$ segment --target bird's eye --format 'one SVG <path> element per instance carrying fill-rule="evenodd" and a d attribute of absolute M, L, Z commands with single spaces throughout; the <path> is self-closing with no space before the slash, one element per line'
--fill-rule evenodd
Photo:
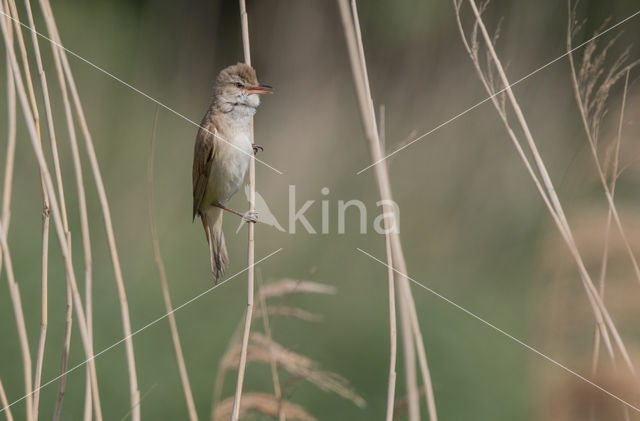
<path fill-rule="evenodd" d="M 243 86 L 243 84 L 239 82 L 235 83 L 235 86 L 239 88 L 242 88 Z"/>

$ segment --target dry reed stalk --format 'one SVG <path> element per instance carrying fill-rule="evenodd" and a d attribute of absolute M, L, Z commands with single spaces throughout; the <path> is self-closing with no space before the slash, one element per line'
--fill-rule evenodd
<path fill-rule="evenodd" d="M 240 357 L 234 402 L 231 420 L 237 421 L 239 416 L 242 391 L 245 373 L 247 350 L 249 339 L 252 318 L 254 295 L 254 264 L 255 260 L 254 253 L 254 238 L 255 224 L 248 222 L 248 250 L 247 293 L 247 305 Z M 248 18 L 245 0 L 239 0 L 243 44 L 244 58 L 246 64 L 251 66 L 250 46 L 248 22 Z M 255 211 L 255 158 L 252 154 L 249 164 L 249 212 Z M 255 143 L 253 123 L 253 118 L 251 121 L 251 133 L 252 143 Z"/>
<path fill-rule="evenodd" d="M 63 222 L 67 236 L 67 242 L 71 248 L 71 244 L 62 176 L 54 125 L 47 80 L 42 61 L 38 39 L 30 3 L 30 0 L 25 0 L 25 7 L 27 14 L 33 47 L 41 88 L 51 148 Z M 43 182 L 43 189 L 45 202 L 43 212 L 43 230 L 42 293 L 42 318 L 34 384 L 34 419 L 38 419 L 39 402 L 40 394 L 39 388 L 41 383 L 48 318 L 48 253 L 49 231 L 49 204 Z"/>
<path fill-rule="evenodd" d="M 628 69 L 626 73 L 619 119 L 617 133 L 614 150 L 613 161 L 611 172 L 610 190 L 612 197 L 614 197 L 618 173 L 619 162 L 623 123 L 628 89 L 630 69 Z M 609 240 L 612 218 L 612 209 L 608 208 L 607 217 L 605 225 L 604 243 L 598 291 L 601 298 L 604 298 L 605 283 L 608 264 L 609 250 Z M 599 355 L 600 341 L 600 333 L 596 326 L 594 333 L 594 339 L 592 363 L 592 374 L 594 378 L 597 373 Z"/>
<path fill-rule="evenodd" d="M 155 141 L 158 113 L 158 108 L 156 108 L 151 139 L 150 153 L 148 163 L 148 193 L 149 197 L 148 204 L 149 221 L 153 247 L 154 256 L 160 279 L 165 307 L 168 317 L 172 340 L 178 365 L 179 372 L 187 406 L 190 421 L 197 421 L 198 418 L 182 349 L 176 321 L 172 304 L 165 268 L 160 249 L 155 222 L 154 211 L 155 206 L 154 201 L 154 167 Z"/>
<path fill-rule="evenodd" d="M 108 201 L 95 150 L 82 105 L 65 50 L 60 47 L 59 51 L 63 69 L 70 89 L 71 95 L 83 136 L 102 211 L 107 238 L 113 266 L 121 311 L 123 330 L 125 341 L 125 350 L 128 366 L 132 421 L 140 421 L 140 395 L 138 386 L 129 310 L 115 238 Z M 58 44 L 62 45 L 61 40 L 49 1 L 41 0 L 41 5 L 49 33 L 50 38 Z"/>
<path fill-rule="evenodd" d="M 51 46 L 58 82 L 62 96 L 66 122 L 72 154 L 78 199 L 85 274 L 85 311 L 87 322 L 88 332 L 91 342 L 93 342 L 92 280 L 92 258 L 89 225 L 83 174 L 72 110 L 60 56 L 60 49 L 52 43 Z M 54 421 L 59 417 L 66 384 L 66 369 L 69 355 L 73 305 L 73 299 L 70 285 L 67 283 L 67 313 L 65 325 L 65 339 L 63 347 L 61 366 L 61 375 L 57 400 L 54 414 Z M 91 378 L 89 366 L 86 372 L 85 401 L 85 420 L 89 420 L 91 413 Z"/>
<path fill-rule="evenodd" d="M 0 403 L 3 407 L 0 407 L 5 413 L 5 414 L 7 421 L 14 421 L 12 413 L 7 398 L 6 393 L 1 380 L 0 381 Z"/>
<path fill-rule="evenodd" d="M 395 403 L 396 366 L 397 344 L 396 322 L 395 291 L 393 265 L 390 238 L 388 234 L 385 234 L 385 238 L 388 272 L 389 309 L 390 343 L 390 351 L 389 374 L 387 396 L 387 404 L 386 421 L 392 421 Z"/>
<path fill-rule="evenodd" d="M 33 421 L 33 403 L 32 394 L 33 390 L 32 383 L 32 361 L 29 349 L 28 336 L 26 328 L 23 309 L 18 285 L 16 282 L 6 236 L 4 228 L 0 224 L 0 244 L 4 258 L 5 273 L 6 273 L 9 291 L 14 313 L 14 317 L 16 321 L 17 331 L 20 345 L 23 364 L 24 383 L 26 398 L 25 402 L 26 410 L 26 421 Z"/>
<path fill-rule="evenodd" d="M 318 421 L 314 417 L 307 413 L 302 407 L 289 402 L 280 402 L 271 395 L 259 393 L 248 393 L 243 398 L 243 402 L 240 411 L 241 416 L 245 415 L 249 410 L 254 410 L 260 413 L 269 415 L 272 417 L 277 417 L 279 412 L 284 413 L 292 421 Z M 212 419 L 212 421 L 220 421 L 229 419 L 232 413 L 233 407 L 234 397 L 230 397 L 222 402 L 215 409 Z"/>
<path fill-rule="evenodd" d="M 389 206 L 392 196 L 388 169 L 383 158 L 368 77 L 356 2 L 352 0 L 350 14 L 347 0 L 339 0 L 339 4 L 346 37 L 355 84 L 358 95 L 363 123 L 370 147 L 373 162 L 379 162 L 375 167 L 375 174 L 380 196 L 382 200 L 384 213 L 388 215 L 394 215 L 392 227 L 397 227 L 393 208 Z M 398 286 L 400 294 L 399 299 L 405 359 L 405 368 L 409 415 L 409 420 L 419 420 L 419 393 L 415 371 L 415 355 L 417 354 L 421 372 L 426 391 L 425 396 L 430 420 L 435 421 L 437 417 L 434 394 L 426 357 L 426 353 L 413 298 L 408 279 L 400 275 Z M 400 273 L 407 273 L 407 269 L 398 232 L 394 228 L 389 232 L 392 260 L 395 264 L 394 268 Z"/>
<path fill-rule="evenodd" d="M 277 362 L 273 355 L 273 353 L 270 348 L 270 365 L 274 389 L 275 398 L 281 403 L 278 406 L 278 410 L 277 417 L 279 421 L 286 421 L 286 415 L 282 408 L 282 392 L 279 378 Z M 259 294 L 260 308 L 262 312 L 263 327 L 267 338 L 269 341 L 273 341 L 269 318 L 269 313 L 264 294 Z M 259 290 L 262 291 L 263 285 L 260 271 L 258 271 L 258 276 Z"/>
<path fill-rule="evenodd" d="M 70 349 L 73 309 L 73 295 L 72 288 L 67 281 L 66 292 L 66 308 L 65 317 L 64 336 L 60 369 L 61 375 L 54 410 L 53 421 L 58 421 L 61 415 L 63 398 L 65 393 L 68 367 L 68 360 Z M 91 384 L 90 370 L 88 368 L 87 373 L 90 388 Z M 86 421 L 86 412 L 84 418 Z"/>
<path fill-rule="evenodd" d="M 468 0 L 475 16 L 474 29 L 472 35 L 473 44 L 469 45 L 461 22 L 460 11 L 462 0 L 453 0 L 459 29 L 466 49 L 470 54 L 480 78 L 489 93 L 506 129 L 554 220 L 575 262 L 595 318 L 600 328 L 610 353 L 613 352 L 609 336 L 610 332 L 627 365 L 633 373 L 635 370 L 625 346 L 613 322 L 592 281 L 577 247 L 567 220 L 554 187 L 527 124 L 523 114 L 512 91 L 508 80 L 493 45 L 495 39 L 489 36 L 478 8 L 474 0 Z M 496 98 L 497 93 L 505 93 L 524 135 L 542 181 L 539 180 L 521 147 L 518 139 L 508 122 L 504 102 L 500 103 Z M 481 69 L 477 56 L 478 46 L 476 37 L 479 28 L 487 48 L 488 58 L 498 74 L 503 89 L 496 92 Z"/>
<path fill-rule="evenodd" d="M 387 268 L 388 286 L 389 318 L 390 346 L 389 371 L 387 394 L 387 400 L 386 421 L 392 421 L 395 405 L 395 390 L 397 373 L 396 372 L 397 348 L 397 327 L 396 314 L 395 287 L 392 255 L 388 222 L 386 217 L 384 220 L 385 228 L 385 247 Z M 386 133 L 385 126 L 385 107 L 381 104 L 379 114 L 380 128 L 379 132 L 380 146 L 384 153 L 385 148 L 385 137 Z"/>
<path fill-rule="evenodd" d="M 9 53 L 9 58 L 12 68 L 18 95 L 29 135 L 37 160 L 51 203 L 51 209 L 58 239 L 64 260 L 65 268 L 73 289 L 74 302 L 80 327 L 81 337 L 87 358 L 87 363 L 91 369 L 92 375 L 92 391 L 97 399 L 98 393 L 97 378 L 93 356 L 92 345 L 88 339 L 85 316 L 81 306 L 82 302 L 79 294 L 72 262 L 72 258 L 62 223 L 54 187 L 40 143 L 25 87 L 15 54 L 10 45 L 6 25 L 4 19 L 0 19 L 4 42 Z M 96 420 L 101 421 L 101 412 L 99 406 L 96 406 Z M 26 397 L 31 408 L 31 391 Z M 3 13 L 5 7 L 0 7 Z"/>
<path fill-rule="evenodd" d="M 640 268 L 627 237 L 615 205 L 613 196 L 606 178 L 605 172 L 602 168 L 597 149 L 597 133 L 604 109 L 609 91 L 612 85 L 628 71 L 640 63 L 640 59 L 622 67 L 628 56 L 628 49 L 620 56 L 601 82 L 602 84 L 595 97 L 590 99 L 589 86 L 583 94 L 582 92 L 572 52 L 572 39 L 576 29 L 573 24 L 575 12 L 571 5 L 571 0 L 568 0 L 568 14 L 567 47 L 574 93 L 589 145 L 591 154 L 614 221 L 624 244 L 636 276 L 636 280 L 640 283 Z M 601 61 L 595 65 L 596 75 L 589 75 L 589 71 L 585 72 L 587 78 L 593 76 L 592 85 L 600 79 L 601 65 L 604 60 L 608 49 L 615 41 L 615 37 L 601 53 L 599 57 Z M 585 54 L 583 64 L 589 64 L 589 56 Z M 595 110 L 589 113 L 590 100 Z M 595 51 L 595 41 L 591 45 Z M 592 118 L 591 125 L 589 121 L 590 115 Z"/>
<path fill-rule="evenodd" d="M 14 80 L 8 52 L 7 50 L 6 56 L 7 94 L 7 145 L 3 186 L 2 212 L 0 221 L 4 229 L 0 234 L 7 235 L 10 223 L 12 190 L 14 169 L 16 138 L 16 97 Z M 8 30 L 9 41 L 13 46 L 13 33 L 9 17 L 6 17 L 6 21 Z M 0 272 L 2 268 L 3 255 L 0 252 Z M 8 7 L 6 0 L 2 0 L 6 11 Z"/>

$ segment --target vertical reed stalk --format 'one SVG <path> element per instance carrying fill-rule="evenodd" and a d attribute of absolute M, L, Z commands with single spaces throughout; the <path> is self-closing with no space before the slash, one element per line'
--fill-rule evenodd
<path fill-rule="evenodd" d="M 84 262 L 85 274 L 85 307 L 89 338 L 93 344 L 92 283 L 92 264 L 90 234 L 82 167 L 80 157 L 73 115 L 64 74 L 62 67 L 59 48 L 51 43 L 52 54 L 63 102 L 66 122 L 72 154 L 77 189 Z M 61 376 L 59 386 L 58 397 L 54 414 L 54 421 L 58 419 L 60 412 L 66 384 L 66 369 L 68 362 L 71 328 L 72 323 L 73 299 L 70 285 L 67 284 L 67 313 L 65 327 L 65 339 L 63 347 L 61 366 Z M 90 420 L 92 402 L 91 397 L 91 383 L 90 368 L 87 366 L 86 375 L 85 398 L 85 420 Z M 46 16 L 45 8 L 41 2 L 41 7 Z"/>
<path fill-rule="evenodd" d="M 492 95 L 492 100 L 515 146 L 557 226 L 577 266 L 578 271 L 596 320 L 601 329 L 606 345 L 612 355 L 612 350 L 609 337 L 610 332 L 627 365 L 633 373 L 635 370 L 625 346 L 611 318 L 594 285 L 578 250 L 569 225 L 554 187 L 523 114 L 516 99 L 494 47 L 492 38 L 488 33 L 483 21 L 479 10 L 474 0 L 468 0 L 475 17 L 474 29 L 472 35 L 473 44 L 469 46 L 460 18 L 460 7 L 463 0 L 453 0 L 459 29 L 466 49 L 470 54 L 479 76 L 488 92 Z M 519 141 L 509 124 L 503 102 L 499 103 L 494 92 L 480 67 L 477 55 L 478 47 L 476 37 L 478 28 L 486 45 L 489 59 L 497 72 L 500 83 L 504 88 L 500 91 L 505 93 L 510 105 L 521 128 L 541 179 L 539 180 L 520 145 Z"/>
<path fill-rule="evenodd" d="M 1 409 L 5 412 L 5 414 L 7 421 L 14 421 L 12 413 L 7 398 L 6 393 L 1 380 L 0 381 L 0 405 L 2 405 L 0 408 Z"/>
<path fill-rule="evenodd" d="M 108 201 L 93 143 L 82 105 L 65 50 L 59 49 L 63 68 L 70 90 L 75 110 L 85 142 L 90 164 L 94 178 L 103 215 L 104 223 L 115 276 L 116 285 L 120 304 L 128 370 L 132 416 L 132 421 L 140 421 L 140 395 L 138 386 L 129 310 L 115 238 Z M 51 39 L 61 45 L 61 40 L 51 7 L 48 0 L 40 0 Z"/>
<path fill-rule="evenodd" d="M 5 232 L 0 232 L 0 235 L 7 235 L 10 223 L 10 210 L 12 194 L 16 139 L 16 97 L 14 80 L 8 52 L 7 50 L 6 56 L 7 94 L 7 145 L 3 186 L 1 223 Z M 6 20 L 8 31 L 9 41 L 13 46 L 13 33 L 8 16 Z M 0 252 L 0 271 L 2 268 L 3 255 Z M 8 8 L 6 0 L 0 0 L 4 2 L 5 11 Z"/>
<path fill-rule="evenodd" d="M 591 154 L 603 189 L 614 221 L 618 230 L 633 267 L 637 282 L 640 283 L 640 266 L 637 261 L 627 237 L 613 199 L 613 195 L 606 180 L 606 176 L 598 158 L 596 139 L 597 134 L 592 132 L 588 121 L 589 117 L 582 98 L 572 51 L 572 24 L 573 12 L 571 4 L 571 0 L 568 0 L 568 10 L 569 18 L 567 36 L 567 48 L 575 97 L 588 141 Z M 639 62 L 636 62 L 625 66 L 628 71 Z"/>
<path fill-rule="evenodd" d="M 30 3 L 30 0 L 25 0 L 25 7 L 27 14 L 33 47 L 34 51 L 44 104 L 48 130 L 52 153 L 64 228 L 67 235 L 69 247 L 71 246 L 64 191 L 54 125 L 47 80 L 42 61 L 39 44 Z M 40 394 L 39 390 L 41 382 L 48 317 L 48 256 L 49 226 L 50 222 L 49 215 L 50 209 L 43 182 L 43 188 L 45 203 L 43 211 L 43 238 L 42 261 L 42 317 L 40 337 L 39 341 L 34 386 L 34 419 L 38 419 L 39 400 Z"/>
<path fill-rule="evenodd" d="M 381 162 L 383 158 L 369 83 L 356 2 L 352 0 L 350 14 L 347 0 L 339 0 L 339 4 L 347 42 L 364 127 L 369 143 L 373 162 L 380 162 L 375 167 L 375 174 L 380 196 L 383 204 L 383 210 L 386 215 L 394 215 L 391 225 L 392 229 L 388 230 L 392 260 L 395 269 L 400 273 L 407 274 L 407 269 L 397 228 L 397 220 L 392 207 L 389 205 L 392 199 L 391 187 L 386 162 Z M 409 417 L 411 421 L 419 419 L 419 394 L 415 372 L 415 358 L 416 352 L 424 384 L 428 412 L 431 421 L 437 421 L 437 414 L 432 384 L 428 367 L 426 353 L 413 298 L 408 279 L 404 276 L 399 276 L 399 298 L 405 358 L 405 367 L 407 383 L 407 398 L 409 410 Z"/>
<path fill-rule="evenodd" d="M 6 48 L 9 53 L 9 58 L 12 68 L 18 95 L 32 145 L 51 203 L 51 208 L 58 239 L 64 260 L 65 268 L 68 278 L 72 285 L 75 304 L 83 344 L 88 364 L 92 373 L 92 391 L 97 399 L 98 389 L 92 345 L 88 339 L 85 316 L 83 312 L 72 263 L 72 258 L 61 219 L 60 210 L 51 178 L 40 142 L 23 80 L 19 70 L 18 62 L 9 40 L 5 19 L 0 19 L 0 23 Z M 27 397 L 29 412 L 32 408 L 31 391 Z M 98 421 L 102 420 L 99 406 L 96 406 L 96 417 Z M 0 9 L 4 12 L 4 7 L 0 5 Z"/>
<path fill-rule="evenodd" d="M 278 402 L 278 421 L 286 421 L 286 415 L 283 409 L 283 399 L 281 386 L 279 378 L 277 362 L 273 354 L 273 347 L 269 346 L 269 360 L 274 388 L 274 394 Z M 258 271 L 258 277 L 259 289 L 258 296 L 260 303 L 260 307 L 262 311 L 264 332 L 270 344 L 273 340 L 268 311 L 268 309 L 264 295 L 259 292 L 263 289 L 263 285 L 260 271 Z"/>
<path fill-rule="evenodd" d="M 392 256 L 390 238 L 389 234 L 385 232 L 386 257 L 387 255 L 388 279 L 389 320 L 390 332 L 390 351 L 389 374 L 387 393 L 387 404 L 386 421 L 393 421 L 393 416 L 395 403 L 396 367 L 397 343 L 395 293 L 395 288 Z"/>
<path fill-rule="evenodd" d="M 156 107 L 151 139 L 151 145 L 148 166 L 148 189 L 149 199 L 148 203 L 149 221 L 155 261 L 159 274 L 165 307 L 168 317 L 172 340 L 178 365 L 179 372 L 187 406 L 190 421 L 197 421 L 198 419 L 191 387 L 189 380 L 179 335 L 173 307 L 171 302 L 171 298 L 163 260 L 161 254 L 155 222 L 154 211 L 155 206 L 154 197 L 154 168 L 155 140 L 158 114 L 158 110 Z"/>
<path fill-rule="evenodd" d="M 232 415 L 231 421 L 237 421 L 239 416 L 242 391 L 245 373 L 248 346 L 251 324 L 253 316 L 254 286 L 254 237 L 255 223 L 248 223 L 248 238 L 247 305 L 242 341 L 240 360 Z M 248 18 L 245 0 L 239 0 L 244 55 L 245 63 L 251 67 L 250 45 L 248 22 Z M 255 157 L 251 156 L 249 164 L 249 186 L 250 190 L 249 199 L 249 208 L 252 213 L 255 209 Z M 253 119 L 251 125 L 251 135 L 252 143 L 255 143 L 253 125 Z"/>
<path fill-rule="evenodd" d="M 612 166 L 611 173 L 610 190 L 613 199 L 615 192 L 616 184 L 618 176 L 619 161 L 623 122 L 626 103 L 629 79 L 630 69 L 627 69 L 621 107 Z M 598 292 L 601 298 L 604 298 L 605 283 L 608 263 L 610 230 L 612 221 L 612 210 L 609 206 L 605 227 L 605 234 L 603 252 L 599 282 Z M 592 359 L 592 375 L 596 376 L 598 366 L 600 343 L 600 331 L 596 325 L 594 335 L 594 341 Z"/>

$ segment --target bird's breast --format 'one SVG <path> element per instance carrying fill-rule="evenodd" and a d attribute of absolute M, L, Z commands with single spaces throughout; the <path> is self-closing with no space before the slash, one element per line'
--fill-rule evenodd
<path fill-rule="evenodd" d="M 246 130 L 235 130 L 225 136 L 220 134 L 220 137 L 225 140 L 216 139 L 215 155 L 214 156 L 206 194 L 206 198 L 211 203 L 217 202 L 222 204 L 229 200 L 237 191 L 242 184 L 248 167 L 250 157 L 253 153 L 251 136 L 249 128 Z"/>

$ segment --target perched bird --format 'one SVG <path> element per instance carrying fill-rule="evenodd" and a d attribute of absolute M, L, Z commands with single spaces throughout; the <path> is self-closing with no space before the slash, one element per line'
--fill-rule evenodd
<path fill-rule="evenodd" d="M 259 84 L 255 71 L 250 65 L 239 63 L 222 70 L 217 77 L 213 100 L 203 119 L 195 141 L 192 179 L 193 183 L 193 218 L 200 216 L 209 246 L 211 269 L 215 283 L 221 277 L 228 262 L 228 257 L 222 227 L 223 211 L 227 211 L 239 216 L 249 222 L 257 222 L 257 214 L 249 212 L 244 214 L 223 206 L 237 191 L 242 184 L 248 167 L 250 157 L 262 147 L 253 144 L 251 129 L 251 120 L 260 102 L 259 94 L 272 94 L 271 86 Z"/>

